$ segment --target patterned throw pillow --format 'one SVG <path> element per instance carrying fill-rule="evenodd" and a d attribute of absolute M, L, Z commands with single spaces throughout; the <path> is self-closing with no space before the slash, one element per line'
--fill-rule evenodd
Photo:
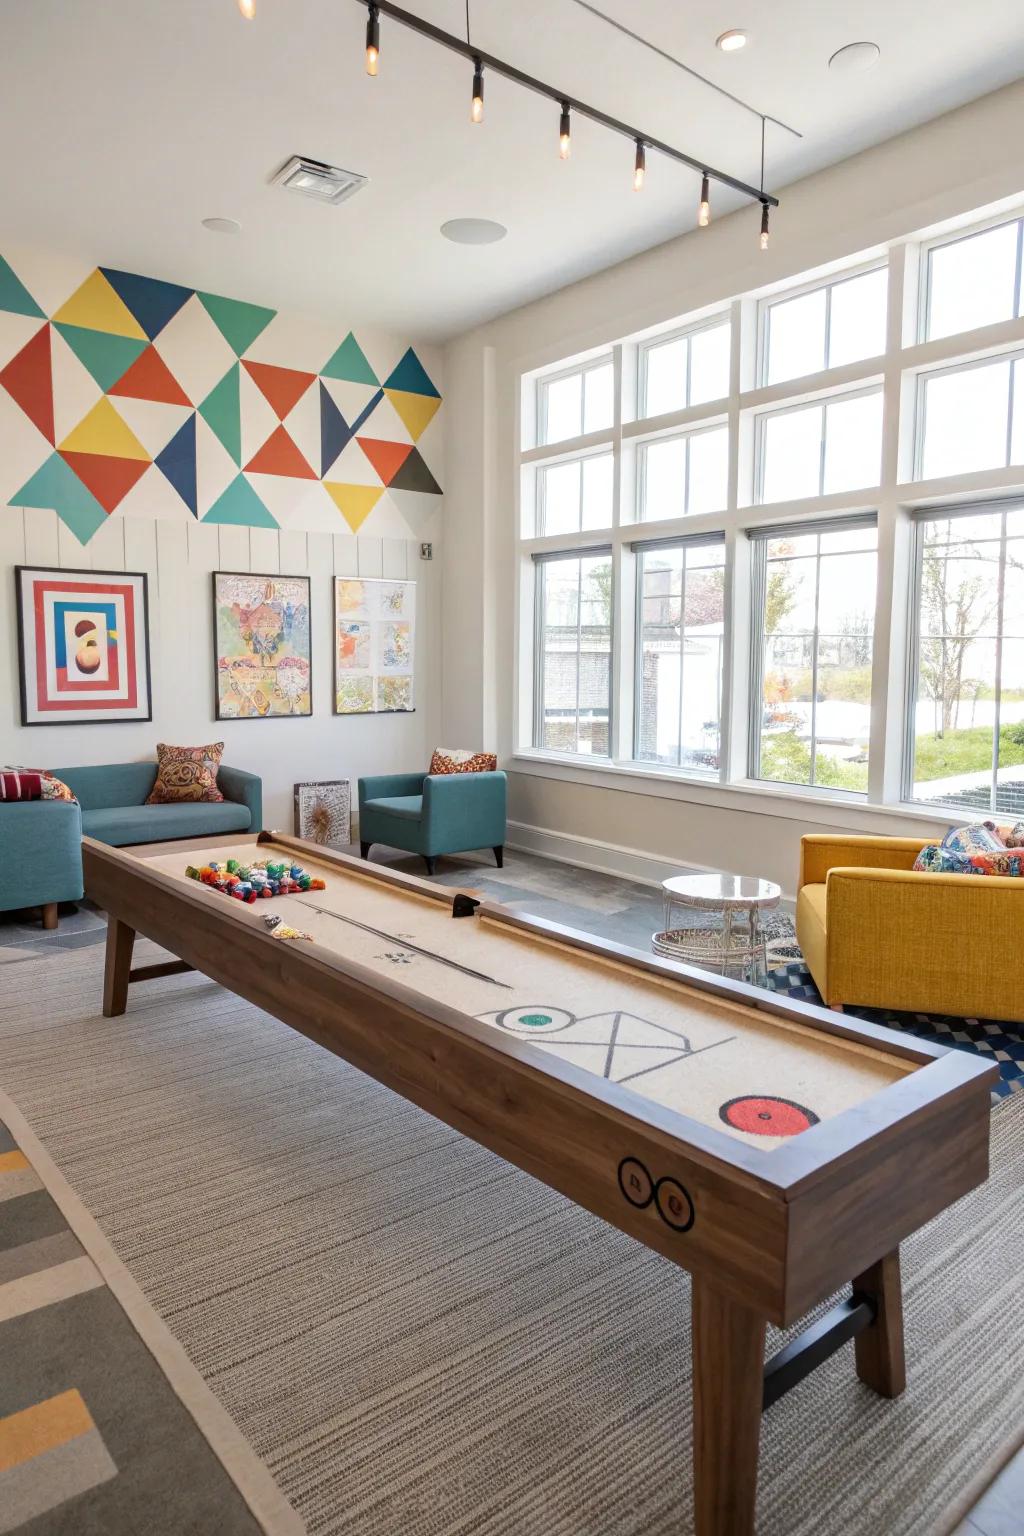
<path fill-rule="evenodd" d="M 460 773 L 494 772 L 497 768 L 497 755 L 483 752 L 474 753 L 465 749 L 443 749 L 439 748 L 434 750 L 428 772 L 431 775 L 443 775 Z"/>
<path fill-rule="evenodd" d="M 20 767 L 0 767 L 0 801 L 60 800 L 75 803 L 75 796 L 68 786 L 45 770 L 37 770 Z"/>
<path fill-rule="evenodd" d="M 973 868 L 970 858 L 965 854 L 948 850 L 938 844 L 931 844 L 921 849 L 914 862 L 913 869 L 920 872 L 973 874 L 982 872 Z"/>
<path fill-rule="evenodd" d="M 196 747 L 177 747 L 161 743 L 157 745 L 158 768 L 156 781 L 146 804 L 163 804 L 181 802 L 221 802 L 224 798 L 217 786 L 217 775 L 224 746 L 222 742 Z"/>
<path fill-rule="evenodd" d="M 1000 842 L 1005 848 L 1024 848 L 1024 821 L 1017 822 L 1014 826 L 1000 825 L 987 820 L 984 825 Z"/>
<path fill-rule="evenodd" d="M 1004 848 L 998 852 L 973 854 L 968 861 L 974 873 L 985 875 L 993 875 L 1024 878 L 1024 848 Z"/>
<path fill-rule="evenodd" d="M 941 848 L 947 852 L 970 856 L 974 854 L 998 852 L 1005 846 L 985 824 L 972 824 L 961 828 L 950 830 L 942 840 Z"/>

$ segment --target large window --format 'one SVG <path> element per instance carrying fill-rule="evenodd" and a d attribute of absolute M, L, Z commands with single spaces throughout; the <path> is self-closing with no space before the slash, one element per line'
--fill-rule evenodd
<path fill-rule="evenodd" d="M 729 391 L 731 328 L 728 321 L 717 320 L 687 332 L 644 345 L 640 357 L 640 417 L 650 417 L 725 398 Z"/>
<path fill-rule="evenodd" d="M 725 544 L 721 534 L 635 547 L 638 559 L 635 742 L 635 759 L 701 771 L 717 770 L 720 762 L 720 730 L 725 620 Z"/>
<path fill-rule="evenodd" d="M 795 525 L 792 529 L 764 530 L 753 537 L 756 589 L 761 594 L 758 657 L 760 685 L 750 734 L 755 747 L 752 776 L 769 780 L 866 793 L 868 785 L 873 633 L 877 568 L 877 532 L 874 518 L 832 526 Z"/>
<path fill-rule="evenodd" d="M 610 549 L 584 555 L 577 553 L 538 559 L 536 584 L 537 652 L 540 660 L 534 740 L 537 747 L 556 752 L 608 757 L 610 744 L 612 603 L 612 562 Z"/>
<path fill-rule="evenodd" d="M 613 365 L 611 361 L 603 360 L 585 367 L 560 374 L 542 382 L 538 391 L 538 443 L 551 444 L 592 432 L 605 430 L 612 425 L 614 404 Z"/>
<path fill-rule="evenodd" d="M 914 799 L 1003 813 L 1012 820 L 1024 819 L 1024 509 L 1017 507 L 995 511 L 928 514 L 917 528 L 917 614 L 916 697 L 913 708 L 911 788 Z"/>
<path fill-rule="evenodd" d="M 927 373 L 920 379 L 919 472 L 924 479 L 1024 463 L 1024 357 L 1005 357 L 997 360 Z"/>
<path fill-rule="evenodd" d="M 848 269 L 796 275 L 790 284 L 722 299 L 715 307 L 521 376 L 519 568 L 536 578 L 518 593 L 515 747 L 526 757 L 558 754 L 553 773 L 578 783 L 596 768 L 632 789 L 645 771 L 702 784 L 759 786 L 755 806 L 784 792 L 844 803 L 836 818 L 861 826 L 853 799 L 942 807 L 955 815 L 1024 817 L 1024 209 L 895 242 L 889 252 L 851 253 Z"/>
<path fill-rule="evenodd" d="M 925 265 L 924 339 L 935 339 L 1013 318 L 1024 313 L 1022 294 L 1021 249 L 1024 238 L 1024 221 L 1016 219 L 976 233 L 933 244 L 928 250 Z"/>
<path fill-rule="evenodd" d="M 821 496 L 852 489 L 878 486 L 881 466 L 882 392 L 877 390 L 835 397 L 822 402 L 765 413 L 760 419 L 761 502 L 770 503 Z"/>
<path fill-rule="evenodd" d="M 721 425 L 661 439 L 641 445 L 640 494 L 640 521 L 659 520 L 725 509 L 727 501 L 728 467 L 728 430 Z"/>
<path fill-rule="evenodd" d="M 767 302 L 763 308 L 763 373 L 766 384 L 781 382 L 881 354 L 885 350 L 888 270 L 883 267 L 814 287 L 807 292 Z"/>

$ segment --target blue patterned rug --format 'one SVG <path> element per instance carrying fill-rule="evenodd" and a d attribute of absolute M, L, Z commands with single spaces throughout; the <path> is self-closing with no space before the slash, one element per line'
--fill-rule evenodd
<path fill-rule="evenodd" d="M 935 1044 L 967 1050 L 995 1063 L 999 1067 L 1001 1081 L 993 1091 L 993 1099 L 1002 1099 L 1014 1093 L 1024 1093 L 1024 1027 L 1001 1021 L 962 1018 L 851 1007 L 848 1012 L 869 1022 L 906 1032 Z M 770 989 L 791 997 L 817 1004 L 822 1000 L 799 950 L 791 921 L 780 915 L 769 927 L 769 958 L 780 962 L 773 967 L 768 978 Z"/>

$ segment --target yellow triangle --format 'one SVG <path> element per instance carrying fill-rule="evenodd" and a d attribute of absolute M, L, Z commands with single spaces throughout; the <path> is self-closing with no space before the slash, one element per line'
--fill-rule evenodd
<path fill-rule="evenodd" d="M 140 340 L 147 340 L 146 334 L 100 270 L 96 269 L 53 317 L 53 321 Z"/>
<path fill-rule="evenodd" d="M 150 455 L 122 418 L 117 413 L 107 398 L 103 397 L 58 446 L 63 451 L 102 455 L 151 462 Z"/>
<path fill-rule="evenodd" d="M 341 483 L 331 483 L 324 481 L 324 486 L 354 534 L 357 532 L 384 493 L 384 486 L 369 486 Z"/>
<path fill-rule="evenodd" d="M 417 441 L 431 421 L 442 403 L 439 398 L 393 389 L 386 389 L 385 394 L 393 406 L 414 441 Z"/>

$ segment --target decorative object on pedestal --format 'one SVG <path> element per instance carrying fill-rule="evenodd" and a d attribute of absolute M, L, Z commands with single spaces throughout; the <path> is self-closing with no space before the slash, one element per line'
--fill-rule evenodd
<path fill-rule="evenodd" d="M 215 571 L 213 578 L 216 672 L 216 716 L 217 720 L 311 716 L 310 580 L 307 576 L 275 576 Z"/>
<path fill-rule="evenodd" d="M 20 566 L 15 568 L 17 602 L 22 725 L 86 723 L 90 724 L 152 719 L 148 634 L 147 579 L 144 573 L 84 571 Z"/>
<path fill-rule="evenodd" d="M 335 714 L 405 712 L 414 710 L 415 614 L 415 581 L 345 578 L 335 579 Z"/>
<path fill-rule="evenodd" d="M 652 949 L 663 957 L 716 969 L 725 974 L 731 969 L 738 969 L 741 975 L 755 985 L 767 982 L 768 960 L 766 936 L 762 926 L 762 914 L 780 903 L 781 887 L 770 881 L 722 873 L 680 875 L 664 881 L 664 931 L 652 935 Z M 711 913 L 717 920 L 712 927 L 700 920 Z"/>
<path fill-rule="evenodd" d="M 325 846 L 344 851 L 351 843 L 351 789 L 349 781 L 321 781 L 295 784 L 294 789 L 294 819 L 296 836 Z"/>

